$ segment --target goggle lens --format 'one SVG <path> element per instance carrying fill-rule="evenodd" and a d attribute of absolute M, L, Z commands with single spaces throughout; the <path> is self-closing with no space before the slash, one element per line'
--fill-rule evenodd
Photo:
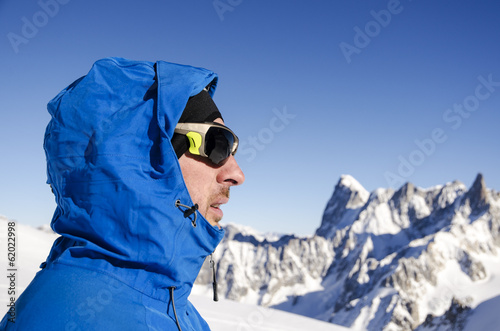
<path fill-rule="evenodd" d="M 207 132 L 205 138 L 205 153 L 208 157 L 213 163 L 218 164 L 225 160 L 232 154 L 232 150 L 234 145 L 234 136 L 228 131 L 222 128 L 212 127 Z"/>

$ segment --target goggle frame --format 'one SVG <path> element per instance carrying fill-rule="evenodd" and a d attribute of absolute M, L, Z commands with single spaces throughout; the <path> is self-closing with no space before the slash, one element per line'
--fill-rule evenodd
<path fill-rule="evenodd" d="M 178 123 L 175 128 L 174 132 L 180 134 L 185 135 L 189 141 L 189 151 L 191 154 L 209 158 L 214 164 L 220 164 L 232 155 L 234 155 L 237 151 L 239 143 L 239 139 L 233 131 L 226 126 L 222 124 L 214 122 L 196 123 L 189 122 L 187 123 Z M 207 136 L 210 130 L 214 128 L 230 134 L 233 139 L 233 143 L 230 147 L 230 154 L 219 160 L 219 158 L 215 159 L 215 155 L 211 155 L 217 146 L 214 144 L 214 149 L 207 154 L 206 145 L 208 141 Z M 224 134 L 224 138 L 228 141 L 227 137 Z"/>

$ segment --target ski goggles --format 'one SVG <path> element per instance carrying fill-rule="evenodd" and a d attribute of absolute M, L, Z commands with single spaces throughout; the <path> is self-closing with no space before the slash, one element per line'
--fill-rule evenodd
<path fill-rule="evenodd" d="M 223 125 L 215 122 L 208 123 L 178 123 L 174 131 L 176 133 L 184 135 L 189 139 L 189 151 L 191 154 L 198 155 L 209 158 L 214 164 L 219 164 L 236 153 L 238 147 L 239 139 L 230 129 Z"/>

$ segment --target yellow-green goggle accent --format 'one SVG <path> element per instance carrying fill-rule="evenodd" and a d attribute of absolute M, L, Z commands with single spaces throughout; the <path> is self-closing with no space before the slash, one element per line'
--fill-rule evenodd
<path fill-rule="evenodd" d="M 190 144 L 189 151 L 192 154 L 196 155 L 200 155 L 200 148 L 202 144 L 203 139 L 201 134 L 197 132 L 191 131 L 186 134 L 186 136 L 189 140 Z"/>

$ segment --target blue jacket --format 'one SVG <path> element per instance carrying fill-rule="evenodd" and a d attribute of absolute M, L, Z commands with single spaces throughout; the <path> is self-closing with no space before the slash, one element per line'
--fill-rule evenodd
<path fill-rule="evenodd" d="M 51 225 L 54 231 L 62 235 L 55 242 L 46 261 L 30 285 L 17 300 L 15 322 L 8 322 L 9 314 L 1 321 L 0 330 L 178 330 L 177 322 L 183 330 L 209 330 L 208 326 L 188 300 L 192 286 L 206 257 L 212 253 L 224 235 L 223 231 L 211 225 L 199 214 L 185 215 L 186 208 L 176 204 L 193 205 L 183 179 L 176 155 L 170 141 L 175 127 L 189 98 L 208 86 L 210 95 L 214 94 L 218 75 L 205 69 L 163 62 L 143 62 L 114 58 L 96 61 L 89 73 L 60 92 L 47 106 L 52 118 L 46 130 L 44 144 L 47 160 L 48 181 L 55 195 L 57 206 Z"/>

